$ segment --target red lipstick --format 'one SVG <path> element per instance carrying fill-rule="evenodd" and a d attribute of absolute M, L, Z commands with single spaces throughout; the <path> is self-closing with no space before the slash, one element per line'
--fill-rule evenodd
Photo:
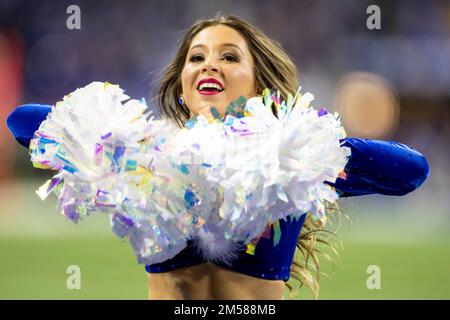
<path fill-rule="evenodd" d="M 224 88 L 221 82 L 214 78 L 209 77 L 211 78 L 206 78 L 199 81 L 197 87 L 198 92 L 203 95 L 213 95 L 221 93 L 224 89 Z M 200 86 L 205 83 L 208 83 L 213 84 L 218 86 L 220 88 L 217 88 L 212 86 L 206 90 L 205 87 L 200 90 Z"/>

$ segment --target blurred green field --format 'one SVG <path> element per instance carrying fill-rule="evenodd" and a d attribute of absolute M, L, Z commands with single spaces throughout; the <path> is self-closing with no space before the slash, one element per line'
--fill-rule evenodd
<path fill-rule="evenodd" d="M 36 188 L 36 183 L 30 183 L 22 193 L 13 188 L 1 193 L 3 208 L 16 214 L 7 217 L 3 214 L 0 223 L 0 299 L 147 299 L 146 274 L 143 266 L 137 264 L 130 245 L 119 240 L 111 233 L 107 217 L 92 217 L 76 226 L 54 211 L 55 198 L 41 203 L 30 189 Z M 374 208 L 364 203 L 367 212 L 352 216 L 353 224 L 350 229 L 344 227 L 339 236 L 345 245 L 333 274 L 331 265 L 324 263 L 323 270 L 331 275 L 321 279 L 320 299 L 450 299 L 450 238 L 447 224 L 437 220 L 432 228 L 424 228 L 421 216 L 411 216 L 406 226 L 399 213 L 388 219 L 378 213 L 377 219 L 373 219 L 374 212 L 369 211 L 385 209 L 379 205 Z M 78 265 L 81 270 L 81 290 L 70 290 L 66 288 L 66 281 L 69 276 L 66 272 L 69 265 Z M 381 289 L 368 289 L 366 283 L 368 276 L 367 267 L 371 265 L 378 265 L 381 271 Z M 303 287 L 299 299 L 311 299 L 308 289 Z M 21 201 L 5 201 L 8 196 L 20 198 Z M 392 210 L 400 210 L 396 203 L 391 201 Z M 372 219 L 364 218 L 372 215 Z"/>
<path fill-rule="evenodd" d="M 77 239 L 54 239 L 32 238 L 24 239 L 0 238 L 0 299 L 147 299 L 145 272 L 142 267 L 136 264 L 130 248 L 126 245 L 113 238 L 92 238 L 85 237 Z M 346 243 L 340 259 L 341 263 L 329 277 L 321 280 L 320 299 L 450 299 L 450 245 L 385 245 Z M 81 290 L 66 289 L 67 267 L 74 264 L 81 268 Z M 381 289 L 369 290 L 366 285 L 367 266 L 377 264 L 381 270 Z M 300 298 L 310 299 L 308 292 L 304 287 Z M 323 270 L 331 271 L 330 265 L 326 265 Z"/>

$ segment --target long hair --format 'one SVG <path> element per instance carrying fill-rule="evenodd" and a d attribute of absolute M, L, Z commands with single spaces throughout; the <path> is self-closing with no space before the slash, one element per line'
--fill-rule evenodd
<path fill-rule="evenodd" d="M 264 88 L 278 89 L 282 99 L 286 100 L 289 93 L 294 94 L 298 87 L 298 69 L 292 60 L 284 51 L 279 43 L 270 38 L 257 28 L 235 16 L 226 16 L 218 14 L 211 19 L 197 21 L 186 31 L 174 59 L 163 70 L 159 80 L 159 88 L 157 94 L 154 98 L 157 107 L 163 116 L 173 120 L 181 129 L 190 116 L 190 111 L 185 105 L 181 106 L 177 101 L 181 93 L 181 75 L 189 48 L 194 37 L 205 28 L 218 25 L 228 26 L 239 32 L 246 41 L 254 61 L 254 69 L 257 93 L 261 93 Z M 320 278 L 320 265 L 318 257 L 321 253 L 327 258 L 331 257 L 318 248 L 321 243 L 336 252 L 335 247 L 328 238 L 335 233 L 325 229 L 321 222 L 313 219 L 308 215 L 303 226 L 297 245 L 293 263 L 291 267 L 291 279 L 286 284 L 292 295 L 295 291 L 293 281 L 298 280 L 300 284 L 299 288 L 305 285 L 311 289 L 313 295 L 317 300 L 319 289 L 318 282 Z M 338 207 L 329 207 L 329 213 L 340 212 Z"/>

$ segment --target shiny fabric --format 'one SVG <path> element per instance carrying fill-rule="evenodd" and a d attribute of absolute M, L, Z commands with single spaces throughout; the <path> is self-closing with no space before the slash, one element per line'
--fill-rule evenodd
<path fill-rule="evenodd" d="M 347 176 L 346 180 L 338 178 L 335 183 L 325 182 L 336 188 L 340 197 L 346 197 L 372 194 L 376 193 L 386 195 L 404 195 L 418 188 L 429 175 L 429 167 L 425 157 L 413 148 L 394 141 L 383 141 L 353 138 L 341 139 L 342 145 L 350 147 L 353 152 L 344 170 Z M 271 227 L 271 239 L 261 238 L 256 246 L 255 255 L 246 254 L 244 250 L 231 266 L 218 264 L 225 268 L 241 273 L 260 278 L 275 280 L 288 280 L 295 249 L 306 214 L 296 220 L 289 217 L 287 221 L 280 220 L 281 239 L 277 246 L 273 246 L 274 231 Z M 196 252 L 191 242 L 188 247 L 172 259 L 159 264 L 147 265 L 146 270 L 150 273 L 164 272 L 180 268 L 199 264 L 204 262 Z"/>

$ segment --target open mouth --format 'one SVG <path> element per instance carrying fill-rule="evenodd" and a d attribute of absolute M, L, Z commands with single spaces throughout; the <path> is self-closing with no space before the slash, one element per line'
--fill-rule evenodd
<path fill-rule="evenodd" d="M 204 81 L 200 81 L 198 86 L 197 87 L 198 92 L 203 95 L 212 95 L 220 93 L 225 90 L 224 89 L 223 87 L 217 80 L 213 81 L 208 81 L 202 80 Z"/>

